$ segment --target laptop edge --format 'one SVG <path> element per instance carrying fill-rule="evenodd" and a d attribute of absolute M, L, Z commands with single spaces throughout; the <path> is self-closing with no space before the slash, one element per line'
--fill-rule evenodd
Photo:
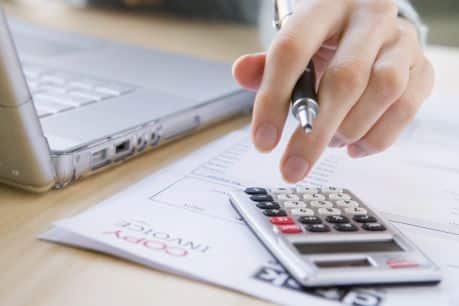
<path fill-rule="evenodd" d="M 15 49 L 4 13 L 0 8 L 0 88 L 3 96 L 0 102 L 0 139 L 2 148 L 0 152 L 0 182 L 34 192 L 45 192 L 52 188 L 62 188 L 76 180 L 109 168 L 148 150 L 183 136 L 226 118 L 250 111 L 254 95 L 242 90 L 235 91 L 211 101 L 206 101 L 193 107 L 146 122 L 141 123 L 121 131 L 115 131 L 112 135 L 86 143 L 69 151 L 54 151 L 50 149 L 42 128 Z"/>

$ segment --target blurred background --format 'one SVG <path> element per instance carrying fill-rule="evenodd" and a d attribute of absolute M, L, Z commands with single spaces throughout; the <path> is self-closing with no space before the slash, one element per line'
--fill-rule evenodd
<path fill-rule="evenodd" d="M 418 11 L 428 25 L 430 30 L 429 35 L 429 43 L 438 44 L 452 46 L 459 46 L 459 0 L 412 0 L 412 3 L 417 7 Z"/>
<path fill-rule="evenodd" d="M 196 18 L 217 21 L 234 22 L 252 24 L 256 23 L 261 1 L 268 1 L 266 0 L 64 0 L 82 6 L 88 3 L 98 6 L 113 7 L 122 7 L 134 10 L 150 11 L 172 13 L 176 16 L 181 16 L 185 18 Z M 429 27 L 429 42 L 433 44 L 438 44 L 452 46 L 459 46 L 459 0 L 410 0 L 414 5 L 425 22 Z"/>
<path fill-rule="evenodd" d="M 255 29 L 262 1 L 268 1 L 264 4 L 269 4 L 269 0 L 0 0 L 0 2 L 8 1 L 9 2 L 65 2 L 81 8 L 88 6 L 98 7 L 104 9 L 111 9 L 119 12 L 120 10 L 129 11 L 143 16 L 151 14 L 160 15 L 167 18 L 186 19 L 194 18 L 201 21 L 219 23 L 240 23 Z M 429 26 L 429 43 L 433 44 L 459 47 L 459 0 L 411 0 L 424 21 Z"/>

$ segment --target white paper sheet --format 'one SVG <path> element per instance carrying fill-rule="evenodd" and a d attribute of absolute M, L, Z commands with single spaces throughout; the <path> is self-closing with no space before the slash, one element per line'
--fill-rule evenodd
<path fill-rule="evenodd" d="M 415 301 L 416 305 L 456 305 L 458 300 L 454 287 L 458 280 L 459 243 L 457 238 L 459 219 L 454 212 L 459 209 L 458 173 L 452 157 L 432 161 L 431 156 L 448 155 L 439 147 L 434 149 L 408 133 L 400 144 L 386 154 L 358 161 L 350 160 L 343 151 L 328 150 L 303 184 L 317 185 L 332 184 L 350 188 L 369 202 L 373 207 L 399 222 L 432 229 L 428 231 L 406 226 L 401 227 L 444 268 L 445 280 L 439 287 L 424 287 L 361 289 L 336 289 L 300 291 L 297 284 L 282 270 L 244 224 L 228 202 L 226 193 L 232 189 L 249 185 L 272 186 L 285 185 L 280 176 L 277 165 L 281 153 L 280 149 L 266 156 L 256 152 L 250 143 L 248 127 L 223 138 L 130 188 L 75 217 L 57 222 L 54 229 L 42 235 L 42 239 L 98 250 L 152 267 L 169 271 L 220 285 L 278 303 L 296 305 L 302 304 L 325 305 L 335 301 L 351 305 L 389 305 L 406 305 Z M 441 147 L 455 148 L 454 142 L 447 140 Z M 421 117 L 417 124 L 428 122 Z M 288 131 L 296 124 L 292 120 Z M 419 154 L 419 150 L 426 152 L 426 156 Z M 437 231 L 449 232 L 454 234 L 442 234 Z M 417 152 L 416 156 L 410 156 L 410 152 Z M 447 255 L 440 248 L 448 249 Z"/>

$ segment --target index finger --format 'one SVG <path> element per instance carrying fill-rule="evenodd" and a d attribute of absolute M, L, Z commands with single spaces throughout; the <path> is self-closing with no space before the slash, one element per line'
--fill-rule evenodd
<path fill-rule="evenodd" d="M 348 1 L 320 0 L 300 1 L 295 8 L 294 14 L 288 20 L 275 38 L 267 55 L 264 72 L 261 84 L 255 100 L 252 133 L 255 146 L 262 151 L 272 150 L 277 144 L 281 135 L 289 107 L 290 96 L 294 85 L 304 70 L 314 54 L 326 40 L 340 28 L 344 21 L 348 11 Z"/>

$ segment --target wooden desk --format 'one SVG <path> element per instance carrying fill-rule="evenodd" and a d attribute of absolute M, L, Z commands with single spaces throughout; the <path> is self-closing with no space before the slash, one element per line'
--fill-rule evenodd
<path fill-rule="evenodd" d="M 0 305 L 10 306 L 135 305 L 201 305 L 261 305 L 266 303 L 238 293 L 153 270 L 105 255 L 55 245 L 38 241 L 35 237 L 48 228 L 54 220 L 71 216 L 92 206 L 194 150 L 226 133 L 247 123 L 249 118 L 238 118 L 140 157 L 117 168 L 82 181 L 62 191 L 54 191 L 44 195 L 29 194 L 0 185 Z M 242 26 L 216 24 L 209 27 L 206 23 L 172 19 L 165 16 L 151 16 L 141 14 L 72 9 L 49 2 L 38 7 L 34 4 L 4 4 L 10 15 L 22 17 L 36 23 L 151 47 L 156 47 L 175 52 L 181 52 L 214 59 L 231 60 L 243 53 L 259 50 L 256 29 Z M 454 76 L 459 69 L 459 50 L 440 48 L 429 48 L 429 54 L 436 66 L 439 90 L 459 94 L 458 81 Z"/>

